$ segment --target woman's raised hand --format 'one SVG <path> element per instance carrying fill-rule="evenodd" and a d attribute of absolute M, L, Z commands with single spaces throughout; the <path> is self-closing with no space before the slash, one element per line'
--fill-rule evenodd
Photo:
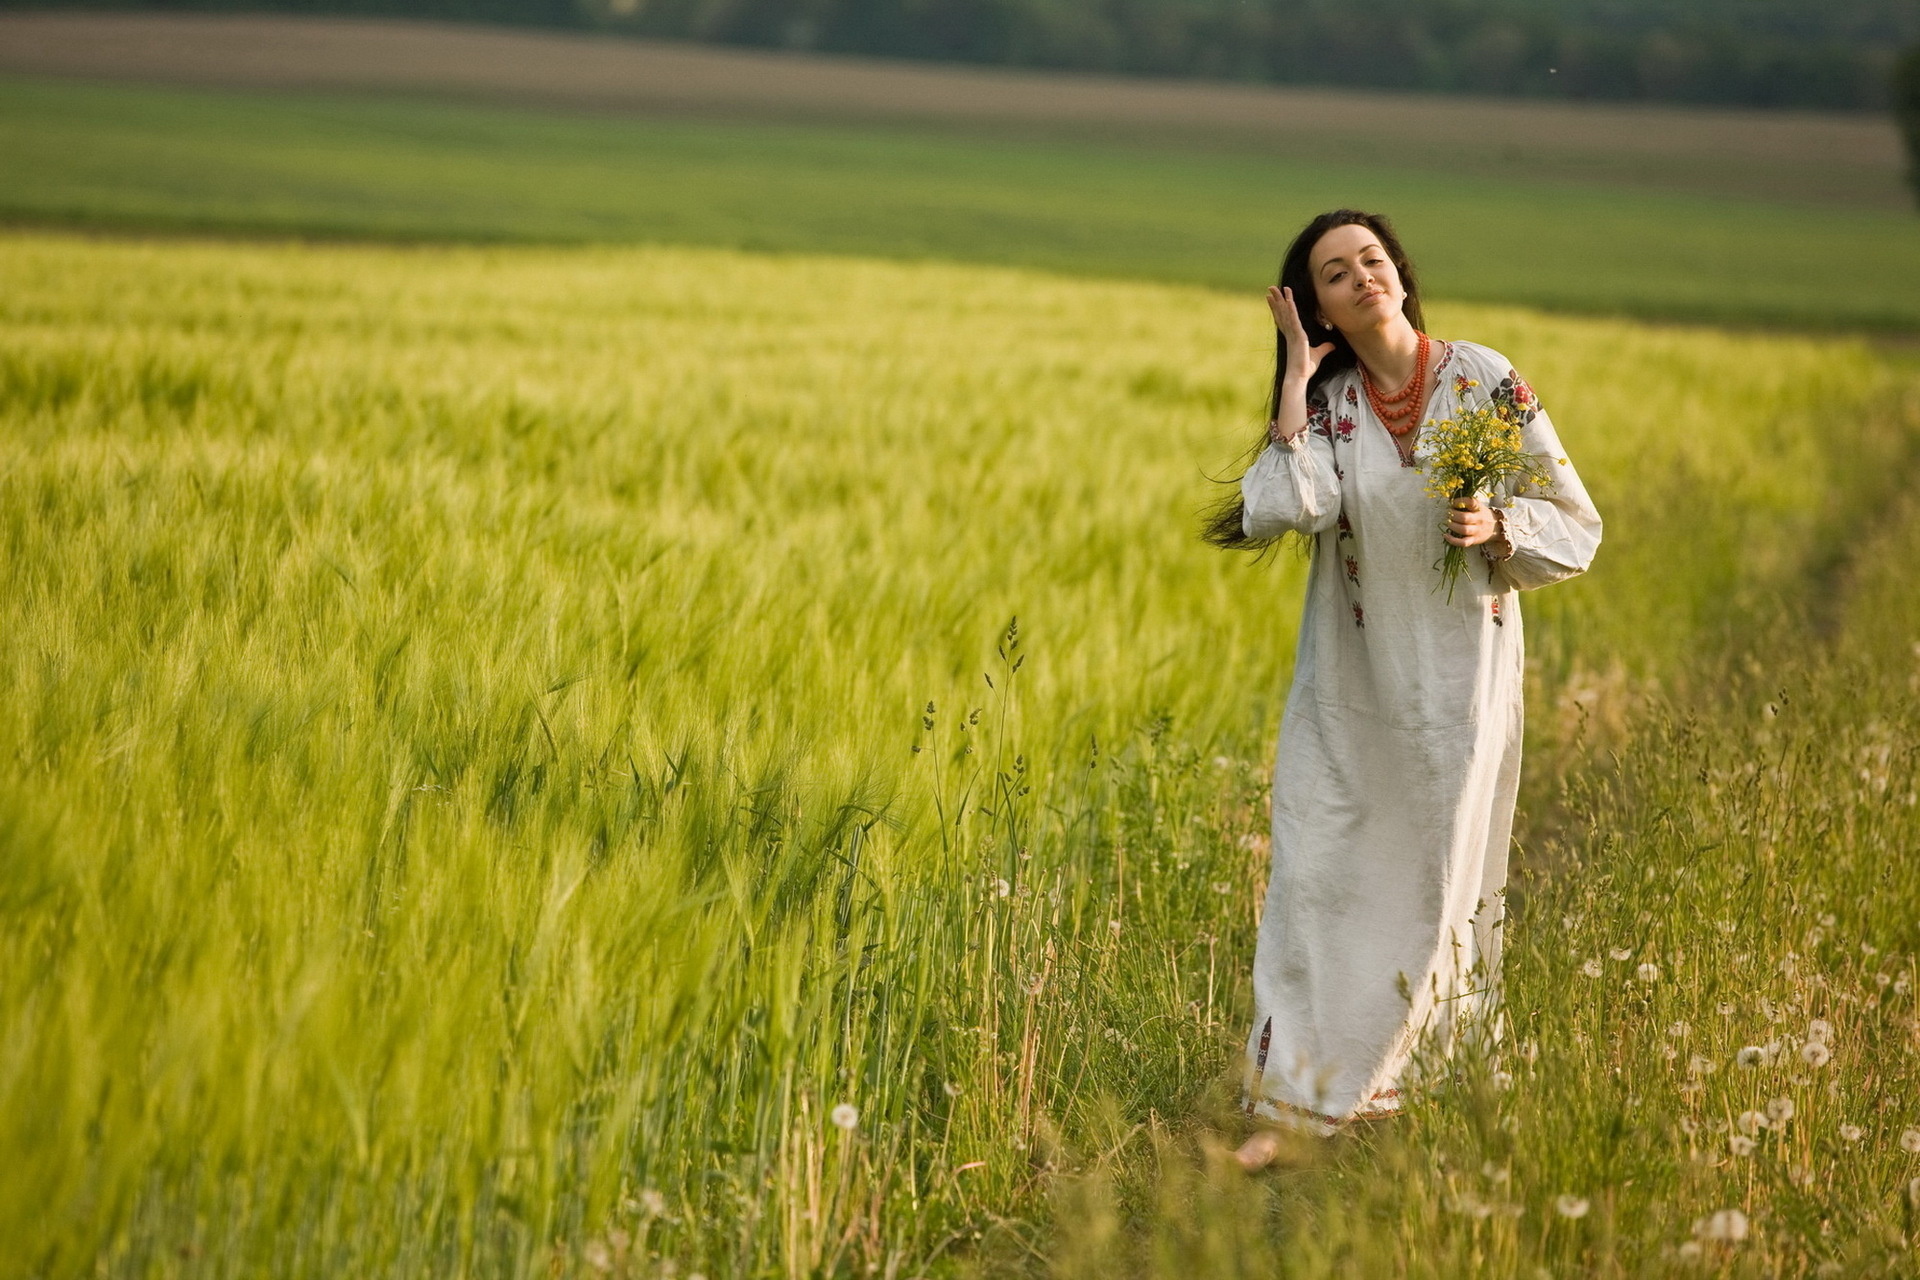
<path fill-rule="evenodd" d="M 1275 285 L 1267 289 L 1267 301 L 1277 327 L 1287 339 L 1287 366 L 1285 377 L 1304 382 L 1316 372 L 1321 362 L 1336 349 L 1332 341 L 1310 348 L 1290 289 Z"/>

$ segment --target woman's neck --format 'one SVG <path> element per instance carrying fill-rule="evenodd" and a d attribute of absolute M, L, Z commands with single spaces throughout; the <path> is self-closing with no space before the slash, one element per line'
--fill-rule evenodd
<path fill-rule="evenodd" d="M 1358 358 L 1376 385 L 1389 390 L 1402 386 L 1414 375 L 1420 335 L 1404 315 L 1399 315 L 1390 323 L 1377 328 L 1346 335 Z"/>

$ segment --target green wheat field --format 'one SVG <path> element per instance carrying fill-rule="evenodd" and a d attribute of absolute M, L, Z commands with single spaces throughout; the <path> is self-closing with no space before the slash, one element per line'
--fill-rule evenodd
<path fill-rule="evenodd" d="M 1429 330 L 1502 349 L 1537 386 L 1608 523 L 1593 573 L 1527 598 L 1529 733 L 1506 956 L 1511 1035 L 1495 1059 L 1459 1059 L 1401 1121 L 1291 1148 L 1269 1176 L 1228 1173 L 1253 941 L 1266 870 L 1266 792 L 1306 567 L 1289 553 L 1255 564 L 1202 546 L 1197 518 L 1258 432 L 1273 343 L 1256 273 L 1240 291 L 972 263 L 664 245 L 329 244 L 73 234 L 43 227 L 0 235 L 0 936 L 0 1275 L 31 1277 L 737 1277 L 1898 1276 L 1920 1269 L 1920 633 L 1919 358 L 1895 341 L 1706 328 L 1447 300 L 1430 307 Z M 1559 304 L 1580 290 L 1577 262 L 1525 301 Z M 1419 206 L 1393 211 L 1418 249 Z"/>

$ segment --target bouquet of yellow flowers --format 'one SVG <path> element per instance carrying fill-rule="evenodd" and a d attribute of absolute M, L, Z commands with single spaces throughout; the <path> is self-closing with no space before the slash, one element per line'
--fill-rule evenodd
<path fill-rule="evenodd" d="M 1552 481 L 1544 460 L 1523 447 L 1523 426 L 1534 415 L 1530 392 L 1499 394 L 1478 405 L 1467 404 L 1465 394 L 1480 383 L 1462 377 L 1457 385 L 1463 399 L 1455 415 L 1443 420 L 1429 420 L 1422 428 L 1426 492 L 1454 509 L 1464 510 L 1474 497 L 1491 497 L 1497 486 L 1525 480 L 1549 487 Z M 1466 567 L 1465 548 L 1448 542 L 1445 554 L 1436 564 L 1451 603 L 1454 585 Z"/>

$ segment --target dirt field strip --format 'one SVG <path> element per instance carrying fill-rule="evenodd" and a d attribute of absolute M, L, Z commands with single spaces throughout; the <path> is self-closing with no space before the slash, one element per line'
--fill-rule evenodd
<path fill-rule="evenodd" d="M 1434 168 L 1452 166 L 1467 151 L 1521 179 L 1567 178 L 1811 203 L 1894 208 L 1908 205 L 1896 132 L 1886 117 L 1444 98 L 968 68 L 419 22 L 242 15 L 19 13 L 0 15 L 0 72 L 242 88 L 427 93 L 597 111 L 870 121 L 1068 133 L 1119 142 L 1175 142 Z"/>

